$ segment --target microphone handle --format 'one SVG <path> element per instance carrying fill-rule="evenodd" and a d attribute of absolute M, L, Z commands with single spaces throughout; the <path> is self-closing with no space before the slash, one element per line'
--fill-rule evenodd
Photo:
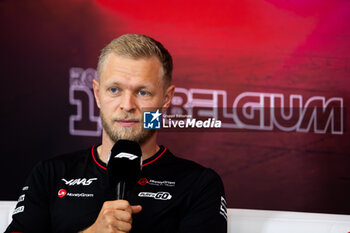
<path fill-rule="evenodd" d="M 116 188 L 117 200 L 126 200 L 126 196 L 125 181 L 120 181 L 119 183 L 118 181 Z"/>

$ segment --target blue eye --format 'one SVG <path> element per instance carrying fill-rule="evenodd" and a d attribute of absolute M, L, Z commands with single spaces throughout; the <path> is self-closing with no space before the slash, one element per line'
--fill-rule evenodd
<path fill-rule="evenodd" d="M 118 92 L 118 89 L 116 88 L 110 88 L 110 91 L 114 94 Z"/>
<path fill-rule="evenodd" d="M 145 91 L 139 91 L 139 94 L 142 96 L 146 96 L 148 93 Z"/>

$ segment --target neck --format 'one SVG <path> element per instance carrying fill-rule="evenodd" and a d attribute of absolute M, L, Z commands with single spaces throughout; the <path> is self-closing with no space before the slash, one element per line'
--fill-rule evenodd
<path fill-rule="evenodd" d="M 151 157 L 160 149 L 156 142 L 156 140 L 157 132 L 155 132 L 147 141 L 140 145 L 142 153 L 142 159 L 143 161 Z M 103 130 L 102 139 L 102 144 L 98 147 L 97 148 L 98 155 L 101 161 L 105 163 L 107 163 L 110 152 L 114 144 L 115 144 Z"/>

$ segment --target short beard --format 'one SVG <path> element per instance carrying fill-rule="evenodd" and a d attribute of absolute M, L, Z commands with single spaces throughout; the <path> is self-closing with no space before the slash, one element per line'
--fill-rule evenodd
<path fill-rule="evenodd" d="M 106 133 L 114 143 L 121 139 L 134 141 L 141 145 L 147 141 L 156 132 L 155 129 L 143 129 L 142 126 L 141 120 L 137 119 L 140 123 L 139 124 L 140 128 L 127 127 L 123 127 L 121 126 L 117 128 L 118 127 L 113 127 L 114 120 L 112 120 L 111 124 L 108 124 L 107 121 L 102 112 L 100 113 L 101 117 L 101 120 L 103 128 L 104 129 Z M 130 114 L 125 114 L 125 116 L 119 118 L 122 119 L 130 119 L 137 120 Z"/>

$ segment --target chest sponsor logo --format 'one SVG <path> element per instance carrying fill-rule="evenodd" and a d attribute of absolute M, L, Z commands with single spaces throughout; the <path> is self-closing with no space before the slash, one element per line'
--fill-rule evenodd
<path fill-rule="evenodd" d="M 144 197 L 153 198 L 157 200 L 169 200 L 173 197 L 172 196 L 170 193 L 166 192 L 159 192 L 155 193 L 149 192 L 141 192 L 137 195 L 140 197 Z"/>
<path fill-rule="evenodd" d="M 67 196 L 72 197 L 77 197 L 79 198 L 84 197 L 82 198 L 87 197 L 93 197 L 94 195 L 95 194 L 81 193 L 67 193 Z"/>
<path fill-rule="evenodd" d="M 88 179 L 84 178 L 73 179 L 67 180 L 63 178 L 64 179 L 60 179 L 65 182 L 65 184 L 70 186 L 77 185 L 81 185 L 88 186 L 94 181 L 98 179 L 96 178 L 92 178 Z"/>
<path fill-rule="evenodd" d="M 141 178 L 138 182 L 139 185 L 145 185 L 149 184 L 149 182 L 147 178 Z"/>
<path fill-rule="evenodd" d="M 60 189 L 58 192 L 58 197 L 62 198 L 63 197 L 67 194 L 67 191 L 64 189 Z"/>
<path fill-rule="evenodd" d="M 64 196 L 73 197 L 83 198 L 86 197 L 93 197 L 94 195 L 95 194 L 79 193 L 72 193 L 68 192 L 64 189 L 60 189 L 58 192 L 58 197 L 61 198 L 66 197 Z"/>
<path fill-rule="evenodd" d="M 141 178 L 138 182 L 139 185 L 147 185 L 147 184 L 155 186 L 160 186 L 175 187 L 176 182 L 172 181 L 161 181 L 151 180 L 153 179 L 148 180 L 147 178 Z"/>

